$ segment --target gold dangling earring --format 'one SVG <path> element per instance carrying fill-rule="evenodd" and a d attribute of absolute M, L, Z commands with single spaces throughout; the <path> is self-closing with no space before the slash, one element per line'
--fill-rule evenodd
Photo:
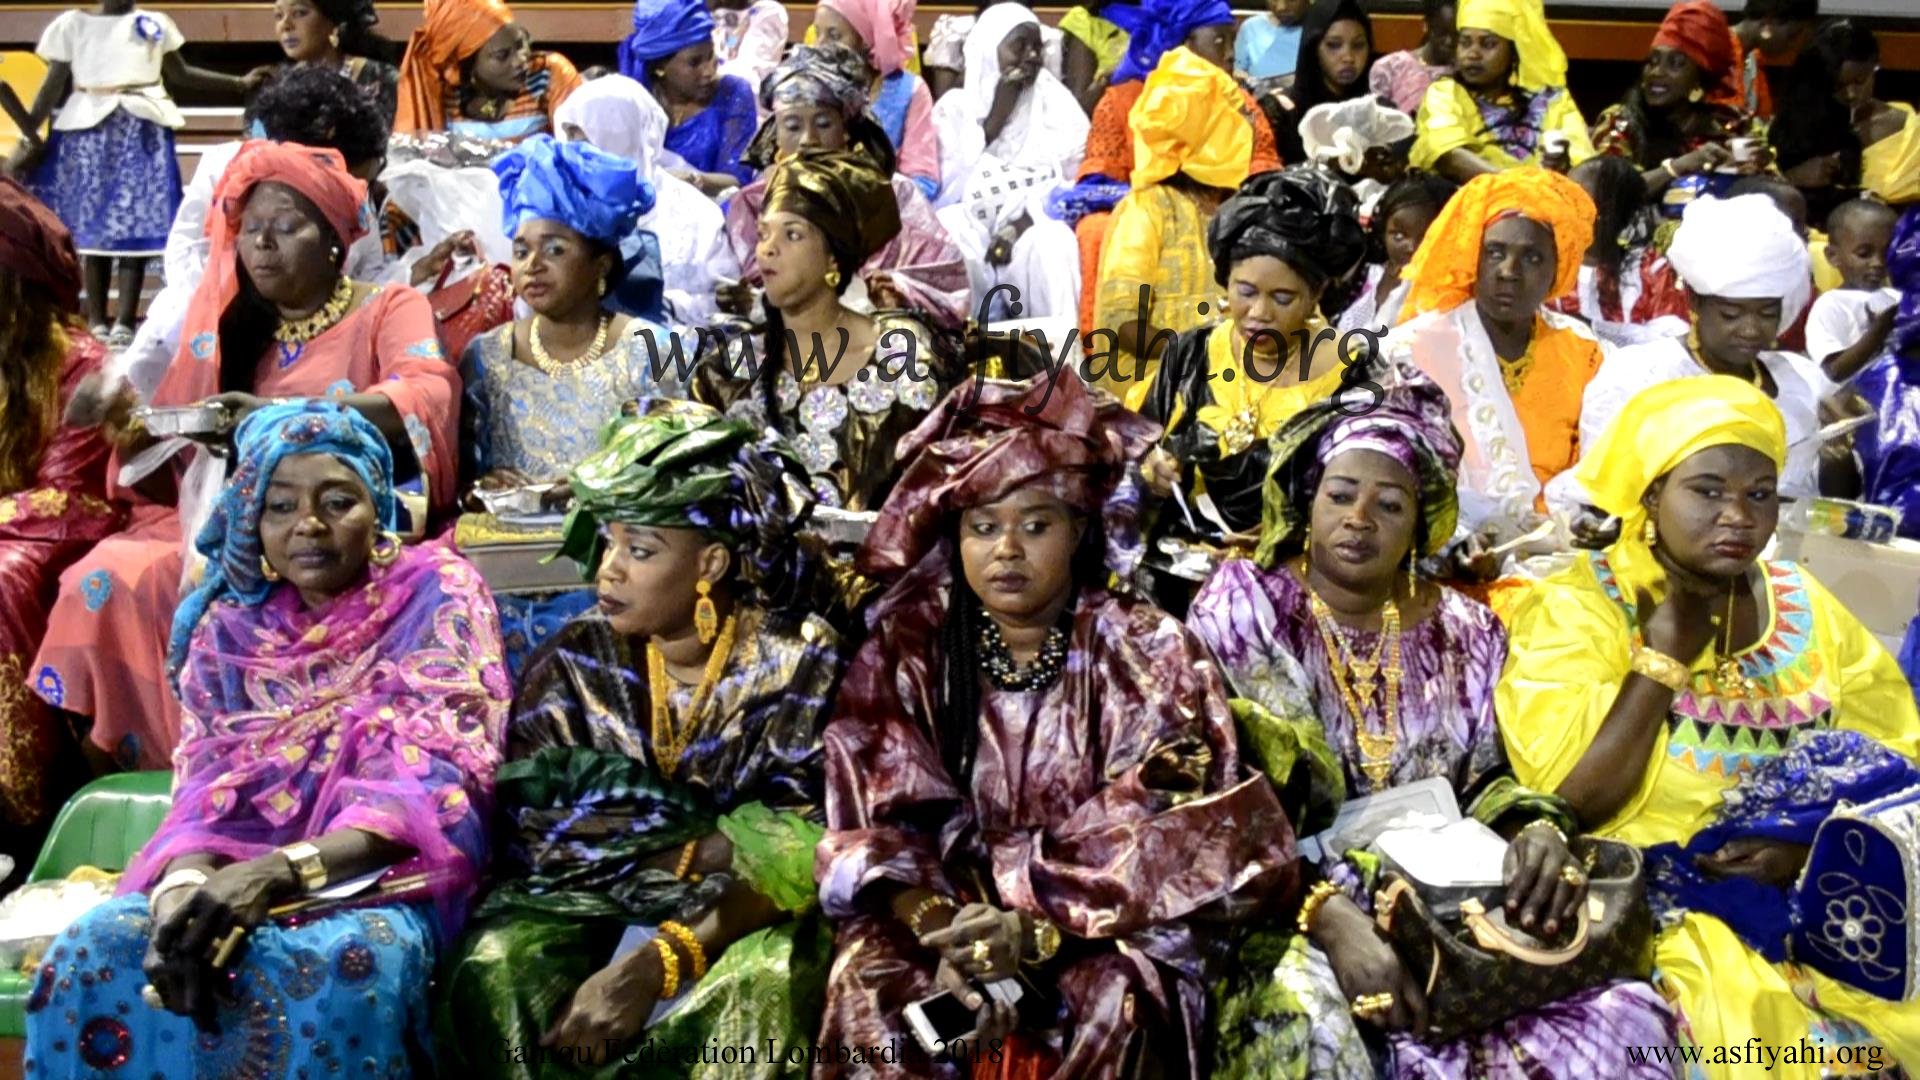
<path fill-rule="evenodd" d="M 402 543 L 398 535 L 390 531 L 382 531 L 372 546 L 369 555 L 369 561 L 375 565 L 384 568 L 393 564 L 401 553 Z"/>
<path fill-rule="evenodd" d="M 340 48 L 341 38 L 341 34 L 338 26 L 329 33 L 329 40 L 332 47 L 336 49 Z"/>
<path fill-rule="evenodd" d="M 1658 539 L 1657 527 L 1652 516 L 1650 514 L 1645 522 L 1641 531 L 1643 543 L 1650 549 L 1654 547 Z"/>
<path fill-rule="evenodd" d="M 281 580 L 281 575 L 276 571 L 263 553 L 260 558 L 260 569 L 262 577 L 269 582 L 277 582 Z"/>
<path fill-rule="evenodd" d="M 840 286 L 842 279 L 841 275 L 837 268 L 830 268 L 825 275 L 825 281 L 829 289 L 837 290 Z"/>
<path fill-rule="evenodd" d="M 1689 92 L 1688 101 L 1697 103 L 1705 97 L 1703 89 L 1697 86 Z"/>
<path fill-rule="evenodd" d="M 712 643 L 718 635 L 718 621 L 717 610 L 710 597 L 711 584 L 703 579 L 696 582 L 696 590 L 699 595 L 695 609 L 695 626 L 700 641 L 703 645 Z"/>
<path fill-rule="evenodd" d="M 604 298 L 607 292 L 607 287 L 605 279 L 603 278 L 597 282 L 596 288 L 597 296 Z"/>

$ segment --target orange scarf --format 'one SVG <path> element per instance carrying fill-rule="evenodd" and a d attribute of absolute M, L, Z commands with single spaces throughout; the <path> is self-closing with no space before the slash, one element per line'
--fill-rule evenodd
<path fill-rule="evenodd" d="M 459 65 L 478 52 L 495 33 L 516 20 L 511 10 L 502 0 L 426 0 L 423 21 L 411 36 L 401 64 L 396 117 L 393 128 L 396 132 L 438 131 L 446 129 L 445 100 L 449 89 L 460 85 Z"/>

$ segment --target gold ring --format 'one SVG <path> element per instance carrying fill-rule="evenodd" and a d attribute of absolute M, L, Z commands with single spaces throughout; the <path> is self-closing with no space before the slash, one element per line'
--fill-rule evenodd
<path fill-rule="evenodd" d="M 971 956 L 973 960 L 983 972 L 992 969 L 991 949 L 988 943 L 983 939 L 976 939 L 972 944 Z"/>
<path fill-rule="evenodd" d="M 157 1010 L 164 1010 L 165 1002 L 156 987 L 149 983 L 142 986 L 139 992 L 142 1001 L 149 1006 Z"/>
<path fill-rule="evenodd" d="M 245 940 L 248 932 L 246 927 L 236 925 L 221 939 L 216 944 L 209 965 L 216 970 L 224 970 L 238 946 Z"/>
<path fill-rule="evenodd" d="M 1560 869 L 1560 877 L 1568 885 L 1578 887 L 1586 884 L 1586 877 L 1579 868 L 1572 864 L 1565 864 Z"/>

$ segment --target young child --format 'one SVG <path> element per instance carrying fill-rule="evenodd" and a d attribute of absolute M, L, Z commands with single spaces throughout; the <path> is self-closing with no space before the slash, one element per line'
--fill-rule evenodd
<path fill-rule="evenodd" d="M 1294 70 L 1302 31 L 1301 24 L 1309 7 L 1309 0 L 1268 0 L 1269 12 L 1248 18 L 1240 27 L 1235 42 L 1235 70 L 1253 79 L 1272 78 L 1291 74 Z"/>
<path fill-rule="evenodd" d="M 1845 383 L 1885 349 L 1901 295 L 1889 285 L 1887 254 L 1898 218 L 1894 209 L 1876 199 L 1860 198 L 1841 204 L 1829 215 L 1826 259 L 1843 277 L 1843 286 L 1823 293 L 1814 303 L 1806 324 L 1807 353 L 1834 383 Z"/>
<path fill-rule="evenodd" d="M 1451 74 L 1456 40 L 1454 0 L 1423 0 L 1423 39 L 1416 48 L 1392 53 L 1378 58 L 1369 75 L 1371 92 L 1411 115 L 1416 114 L 1428 88 L 1435 79 Z"/>
<path fill-rule="evenodd" d="M 265 76 L 231 77 L 188 66 L 177 53 L 185 40 L 166 14 L 138 10 L 132 0 L 101 0 L 96 10 L 73 9 L 60 14 L 44 32 L 35 51 L 50 67 L 29 118 L 35 132 L 58 107 L 42 160 L 27 184 L 69 227 L 84 263 L 87 318 L 95 333 L 116 349 L 131 344 L 148 259 L 161 254 L 183 190 L 172 135 L 185 122 L 166 85 L 226 92 L 240 98 Z M 120 259 L 118 316 L 109 334 L 107 298 L 115 258 Z"/>

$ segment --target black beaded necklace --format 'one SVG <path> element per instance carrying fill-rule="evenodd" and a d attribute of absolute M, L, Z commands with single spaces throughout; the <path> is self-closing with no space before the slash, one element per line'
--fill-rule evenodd
<path fill-rule="evenodd" d="M 1015 661 L 996 622 L 989 616 L 983 619 L 980 633 L 981 667 L 994 686 L 1001 691 L 1022 692 L 1044 688 L 1052 683 L 1064 668 L 1068 654 L 1069 632 L 1074 605 L 1070 603 L 1064 611 L 1060 622 L 1050 629 L 1032 664 L 1023 669 Z"/>

